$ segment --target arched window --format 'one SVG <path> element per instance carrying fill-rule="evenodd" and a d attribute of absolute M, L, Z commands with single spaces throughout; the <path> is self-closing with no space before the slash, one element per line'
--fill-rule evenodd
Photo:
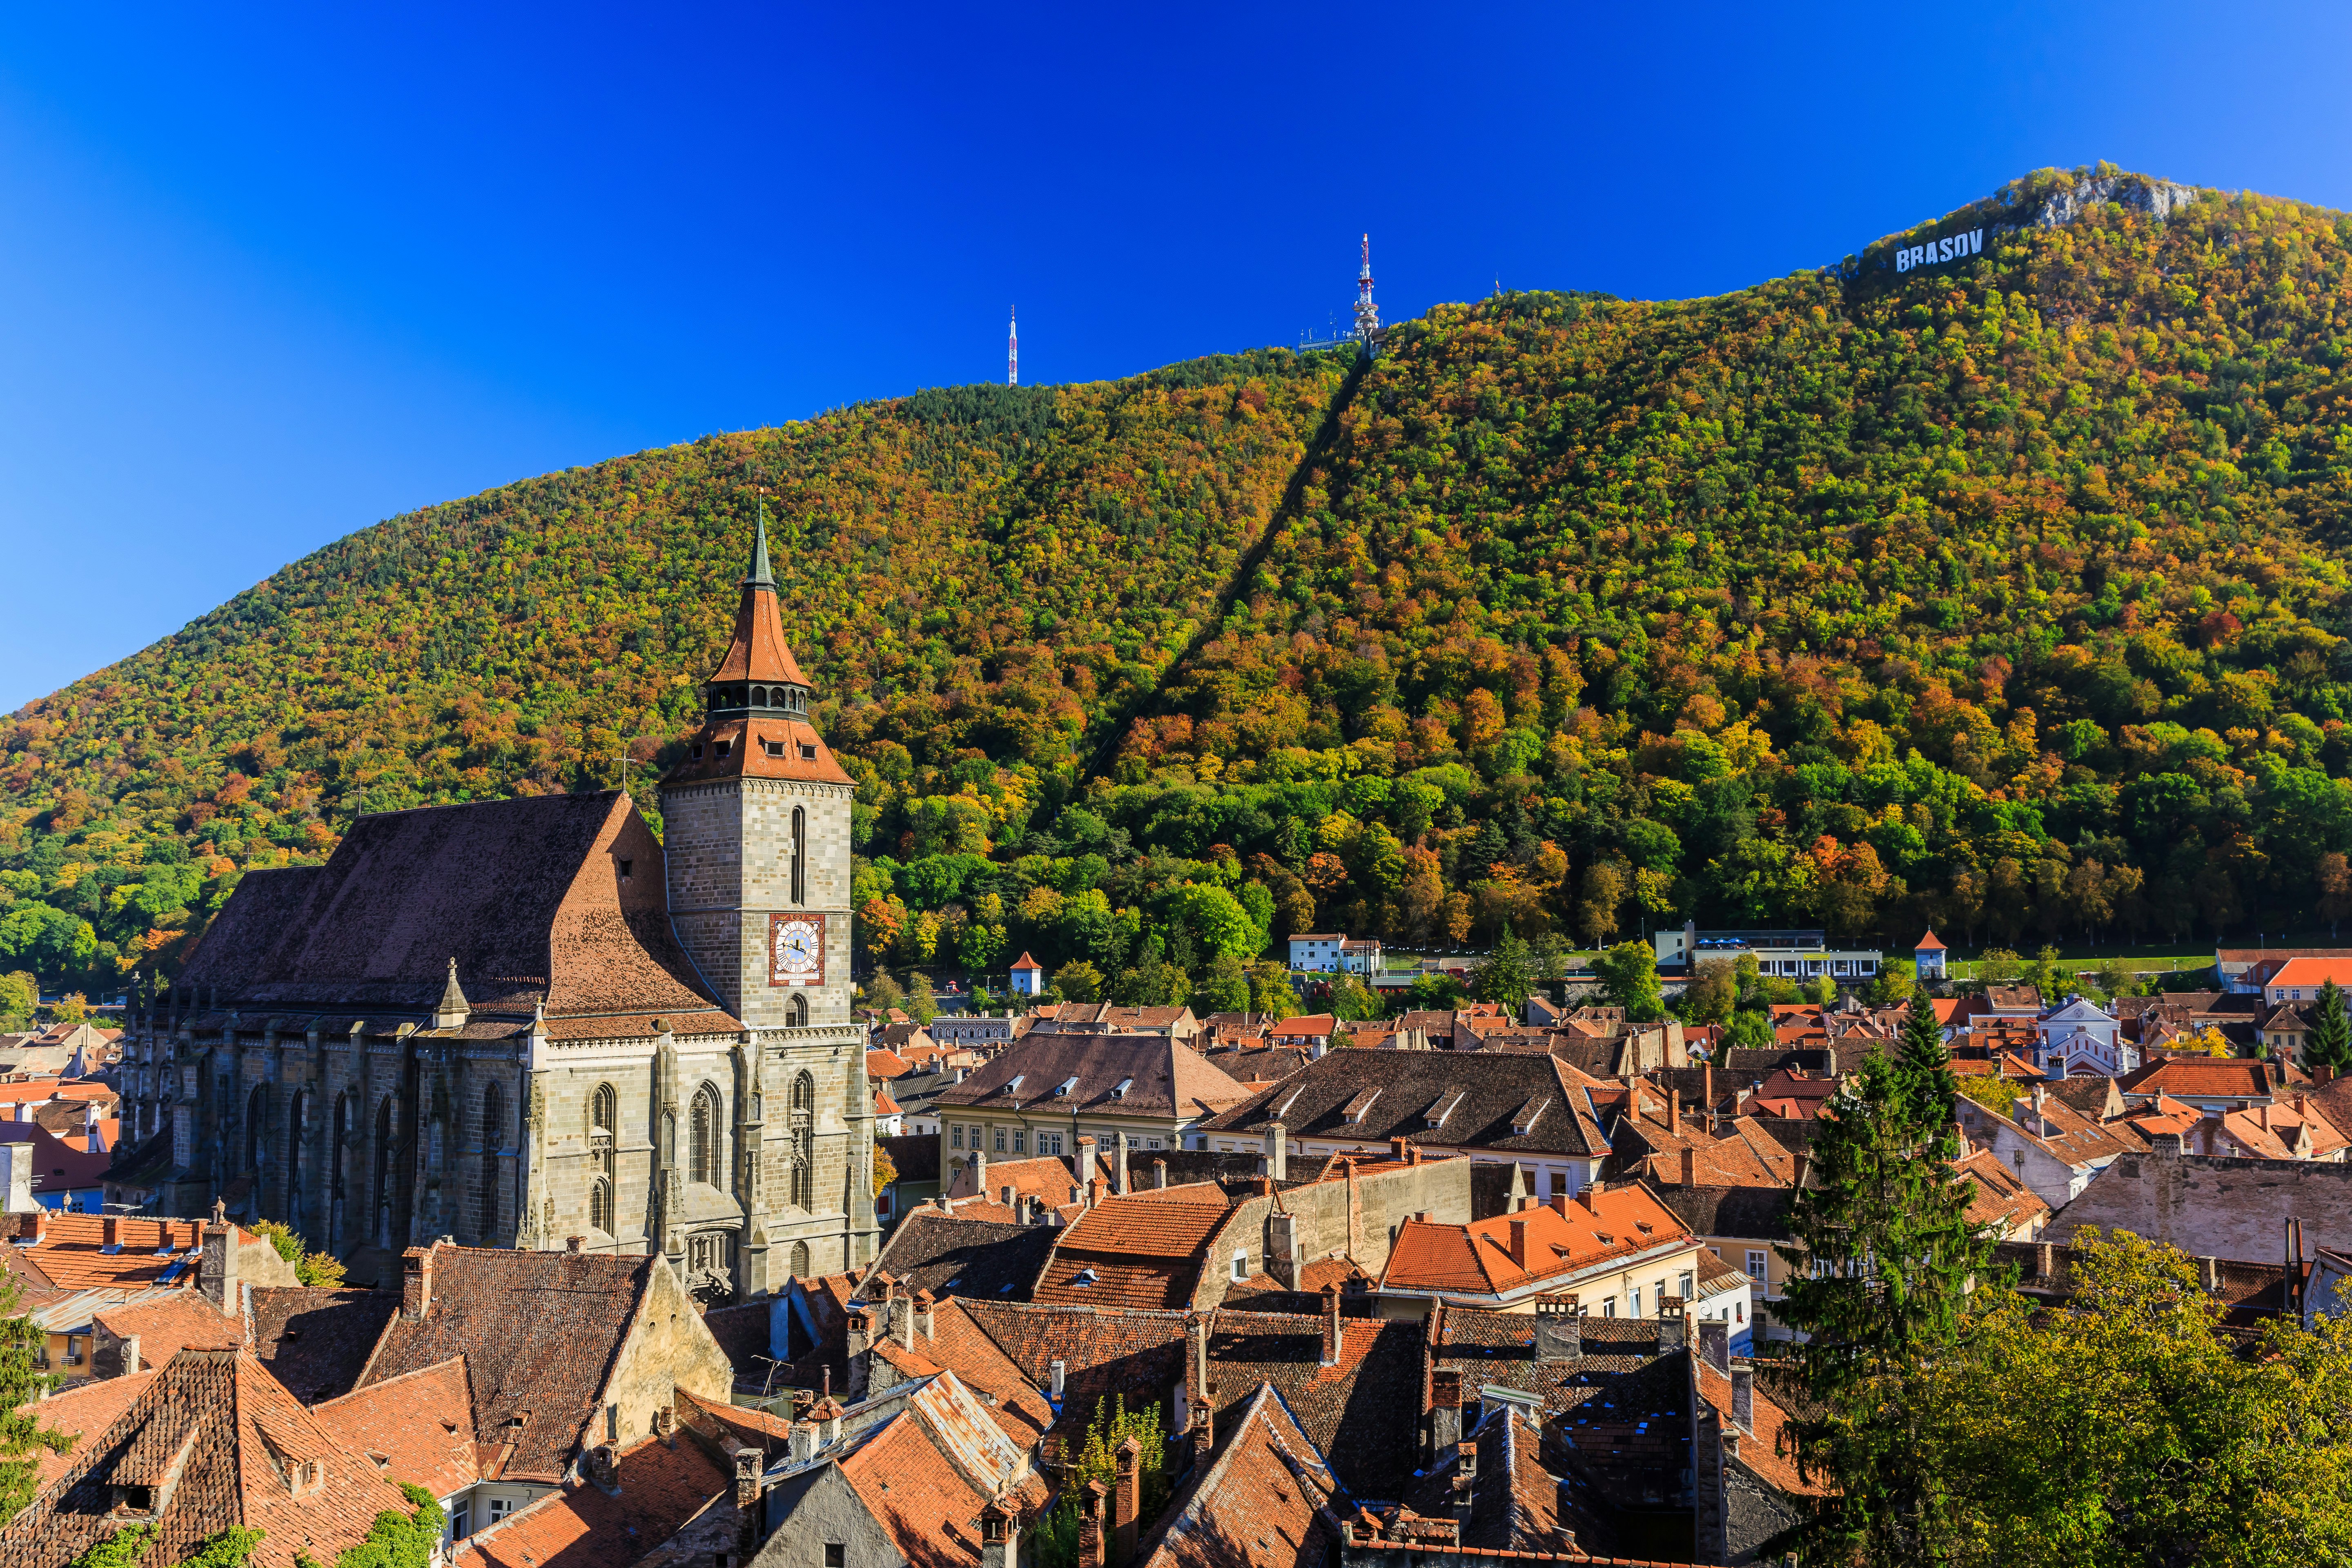
<path fill-rule="evenodd" d="M 689 1116 L 687 1167 L 688 1181 L 718 1185 L 719 1179 L 719 1109 L 716 1093 L 707 1085 L 695 1097 Z"/>
<path fill-rule="evenodd" d="M 345 1197 L 344 1143 L 350 1130 L 350 1095 L 345 1093 L 338 1096 L 334 1109 L 332 1129 L 333 1139 L 329 1156 L 331 1199 L 339 1203 Z"/>
<path fill-rule="evenodd" d="M 499 1188 L 499 1150 L 503 1142 L 504 1126 L 503 1094 L 501 1086 L 494 1082 L 486 1087 L 482 1105 L 481 1131 L 481 1168 L 479 1194 L 479 1237 L 484 1246 L 497 1246 L 500 1209 Z"/>
<path fill-rule="evenodd" d="M 790 1201 L 805 1211 L 813 1207 L 813 1163 L 814 1079 L 803 1071 L 794 1078 L 791 1090 L 789 1121 L 791 1154 Z"/>
<path fill-rule="evenodd" d="M 308 1093 L 298 1089 L 290 1102 L 286 1152 L 285 1180 L 286 1208 L 289 1223 L 299 1220 L 301 1205 L 301 1147 L 307 1110 Z"/>
<path fill-rule="evenodd" d="M 785 1022 L 787 1026 L 799 1027 L 807 1026 L 807 1001 L 803 994 L 796 994 L 789 999 Z"/>
<path fill-rule="evenodd" d="M 378 1226 L 382 1226 L 389 1214 L 393 1200 L 391 1186 L 391 1159 L 394 1127 L 394 1102 L 392 1095 L 386 1095 L 380 1103 L 376 1122 L 373 1172 L 373 1205 Z"/>
<path fill-rule="evenodd" d="M 256 1085 L 249 1096 L 247 1110 L 247 1142 L 245 1170 L 259 1172 L 268 1148 L 268 1085 Z"/>
<path fill-rule="evenodd" d="M 791 821 L 791 841 L 790 897 L 793 904 L 801 905 L 806 903 L 806 818 L 804 809 L 795 805 Z"/>
<path fill-rule="evenodd" d="M 810 1267 L 810 1251 L 805 1242 L 795 1242 L 792 1249 L 790 1268 L 792 1275 L 799 1279 L 808 1278 Z"/>
<path fill-rule="evenodd" d="M 796 1115 L 814 1114 L 814 1080 L 809 1073 L 803 1071 L 795 1076 L 791 1093 L 791 1110 Z"/>
<path fill-rule="evenodd" d="M 609 1140 L 614 1135 L 617 1123 L 617 1096 L 614 1086 L 609 1083 L 601 1083 L 593 1093 L 590 1103 L 589 1132 L 592 1139 L 600 1133 Z"/>
<path fill-rule="evenodd" d="M 755 687 L 751 690 L 751 705 L 757 707 L 764 707 L 767 702 L 767 691 L 765 687 Z"/>
<path fill-rule="evenodd" d="M 608 1234 L 613 1232 L 614 1221 L 612 1207 L 611 1185 L 607 1181 L 598 1178 L 591 1182 L 589 1191 L 589 1223 L 592 1229 Z"/>

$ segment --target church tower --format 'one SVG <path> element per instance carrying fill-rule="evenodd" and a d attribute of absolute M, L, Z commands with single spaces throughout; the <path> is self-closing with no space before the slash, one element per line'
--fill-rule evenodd
<path fill-rule="evenodd" d="M 660 784 L 670 912 L 674 930 L 710 986 L 732 1015 L 755 1030 L 851 1024 L 851 828 L 854 786 L 808 719 L 813 691 L 784 639 L 761 510 L 751 568 L 742 581 L 732 640 L 719 668 L 704 681 L 705 717 L 685 759 Z"/>

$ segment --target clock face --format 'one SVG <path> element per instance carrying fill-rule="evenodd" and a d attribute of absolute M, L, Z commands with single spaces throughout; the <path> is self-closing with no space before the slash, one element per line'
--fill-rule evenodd
<path fill-rule="evenodd" d="M 824 915 L 776 914 L 772 915 L 770 939 L 771 984 L 774 986 L 811 986 L 823 984 L 824 934 Z"/>

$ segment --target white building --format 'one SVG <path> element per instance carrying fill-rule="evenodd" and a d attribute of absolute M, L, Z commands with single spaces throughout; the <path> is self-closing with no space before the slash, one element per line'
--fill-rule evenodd
<path fill-rule="evenodd" d="M 1025 950 L 1021 957 L 1010 969 L 1011 990 L 1016 994 L 1032 997 L 1042 994 L 1045 988 L 1045 971 Z"/>
<path fill-rule="evenodd" d="M 1829 946 L 1824 930 L 1702 930 L 1688 921 L 1680 929 L 1661 929 L 1653 939 L 1659 969 L 1685 971 L 1706 958 L 1754 955 L 1759 974 L 1803 981 L 1826 976 L 1837 982 L 1857 982 L 1873 979 L 1879 973 L 1883 954 L 1877 950 L 1839 949 Z"/>
<path fill-rule="evenodd" d="M 1343 950 L 1349 939 L 1339 933 L 1305 933 L 1289 937 L 1289 968 L 1295 972 L 1339 973 L 1342 965 Z"/>
<path fill-rule="evenodd" d="M 2120 1039 L 2120 1020 L 2089 1001 L 2075 995 L 2039 1020 L 2040 1063 L 2044 1072 L 2053 1077 L 2096 1076 L 2114 1078 L 2136 1070 L 2141 1063 L 2137 1048 Z"/>

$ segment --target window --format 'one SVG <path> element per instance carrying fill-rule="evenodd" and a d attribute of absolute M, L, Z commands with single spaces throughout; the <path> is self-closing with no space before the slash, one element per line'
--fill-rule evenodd
<path fill-rule="evenodd" d="M 503 1093 L 501 1086 L 494 1082 L 485 1088 L 481 1116 L 481 1167 L 478 1197 L 478 1236 L 484 1245 L 496 1247 L 500 1211 L 499 1186 L 499 1150 L 503 1141 Z"/>
<path fill-rule="evenodd" d="M 1746 1272 L 1752 1280 L 1764 1281 L 1768 1277 L 1768 1252 L 1757 1249 L 1748 1249 L 1746 1254 Z"/>
<path fill-rule="evenodd" d="M 785 1025 L 790 1027 L 805 1027 L 808 1023 L 808 1004 L 805 996 L 795 993 L 787 1005 Z"/>
<path fill-rule="evenodd" d="M 1603 1299 L 1602 1305 L 1602 1317 L 1612 1319 L 1617 1317 L 1616 1305 L 1616 1299 L 1613 1295 Z"/>
<path fill-rule="evenodd" d="M 804 809 L 796 805 L 792 813 L 789 852 L 791 857 L 790 870 L 790 897 L 792 904 L 800 905 L 806 901 L 806 818 Z"/>
<path fill-rule="evenodd" d="M 1745 1323 L 1744 1303 L 1735 1301 L 1735 1310 L 1736 1321 Z"/>
<path fill-rule="evenodd" d="M 1234 1253 L 1231 1261 L 1232 1279 L 1236 1281 L 1245 1280 L 1249 1278 L 1248 1255 L 1244 1249 Z"/>
<path fill-rule="evenodd" d="M 805 1070 L 795 1076 L 790 1093 L 789 1129 L 791 1143 L 791 1202 L 804 1210 L 813 1208 L 814 1181 L 813 1163 L 814 1079 Z"/>
<path fill-rule="evenodd" d="M 964 1146 L 963 1128 L 961 1124 L 955 1124 L 951 1130 L 951 1147 L 961 1151 Z"/>
<path fill-rule="evenodd" d="M 802 742 L 799 748 L 802 759 L 805 761 L 815 761 L 817 756 L 817 750 L 814 745 L 807 742 Z"/>
<path fill-rule="evenodd" d="M 1005 1129 L 1001 1125 L 994 1128 L 993 1146 L 996 1152 L 1001 1153 L 1005 1152 L 1007 1148 Z"/>
<path fill-rule="evenodd" d="M 707 1084 L 696 1095 L 688 1121 L 688 1180 L 697 1183 L 718 1185 L 722 1173 L 719 1138 L 719 1109 L 715 1090 Z"/>
<path fill-rule="evenodd" d="M 1013 1135 L 1013 1153 L 1025 1153 L 1025 1145 L 1026 1132 L 1024 1129 L 1014 1129 Z"/>
<path fill-rule="evenodd" d="M 513 1502 L 512 1499 L 493 1497 L 488 1503 L 488 1514 L 489 1521 L 494 1524 L 503 1520 L 512 1511 Z"/>
<path fill-rule="evenodd" d="M 1691 1272 L 1683 1272 L 1678 1276 L 1677 1286 L 1677 1292 L 1686 1303 L 1693 1299 L 1695 1275 Z"/>
<path fill-rule="evenodd" d="M 827 1543 L 824 1549 L 824 1561 L 825 1568 L 845 1568 L 845 1546 L 839 1543 Z"/>
<path fill-rule="evenodd" d="M 612 1207 L 611 1186 L 607 1181 L 600 1177 L 591 1181 L 589 1191 L 589 1222 L 592 1229 L 610 1234 L 614 1229 Z"/>
<path fill-rule="evenodd" d="M 1629 1315 L 1637 1318 L 1643 1313 L 1641 1287 L 1635 1286 L 1629 1289 Z"/>
<path fill-rule="evenodd" d="M 784 746 L 782 742 L 763 739 L 761 742 L 764 753 L 772 758 L 782 758 L 784 754 Z"/>
<path fill-rule="evenodd" d="M 449 1517 L 451 1540 L 464 1540 L 470 1532 L 469 1505 L 460 1501 L 452 1510 Z"/>

